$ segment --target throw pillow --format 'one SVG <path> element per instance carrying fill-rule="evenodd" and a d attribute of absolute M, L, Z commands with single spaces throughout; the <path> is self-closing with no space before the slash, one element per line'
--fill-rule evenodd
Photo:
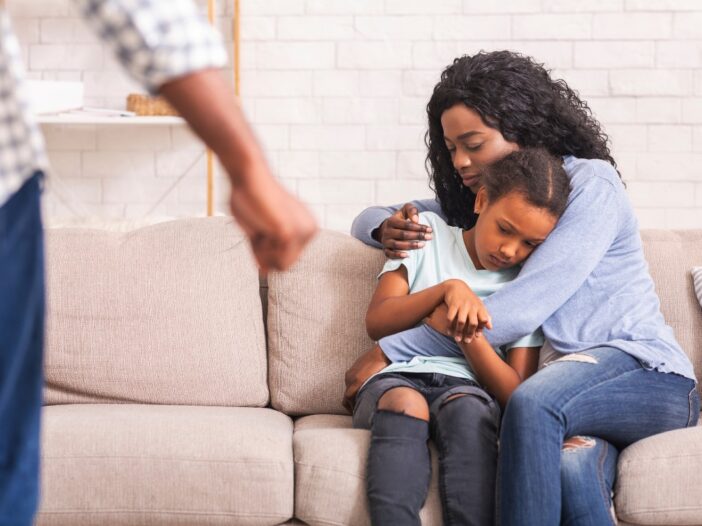
<path fill-rule="evenodd" d="M 702 267 L 693 267 L 691 271 L 693 279 L 693 284 L 694 290 L 701 307 L 702 307 Z"/>

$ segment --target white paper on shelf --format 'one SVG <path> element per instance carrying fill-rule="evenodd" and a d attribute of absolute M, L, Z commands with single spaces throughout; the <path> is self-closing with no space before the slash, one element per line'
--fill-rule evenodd
<path fill-rule="evenodd" d="M 26 83 L 28 90 L 30 102 L 33 111 L 38 115 L 62 112 L 83 107 L 84 97 L 84 87 L 82 82 L 62 81 L 32 80 L 28 80 Z"/>
<path fill-rule="evenodd" d="M 66 112 L 62 112 L 55 115 L 59 117 L 91 117 L 110 118 L 135 117 L 137 113 L 124 110 L 105 109 L 99 108 L 81 108 Z"/>

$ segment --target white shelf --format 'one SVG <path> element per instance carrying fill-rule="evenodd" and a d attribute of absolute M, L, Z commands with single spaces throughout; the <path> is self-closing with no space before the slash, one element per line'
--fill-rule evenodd
<path fill-rule="evenodd" d="M 40 124 L 96 125 L 184 125 L 186 121 L 180 117 L 172 116 L 128 116 L 124 117 L 118 116 L 99 116 L 77 115 L 78 116 L 64 115 L 60 116 L 54 115 L 41 115 L 36 118 Z"/>

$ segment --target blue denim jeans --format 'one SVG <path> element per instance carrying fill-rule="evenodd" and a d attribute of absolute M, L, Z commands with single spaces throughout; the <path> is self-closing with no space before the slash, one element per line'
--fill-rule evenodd
<path fill-rule="evenodd" d="M 619 453 L 613 445 L 602 439 L 594 437 L 576 437 L 582 441 L 581 445 L 575 448 L 564 448 L 561 453 L 561 526 L 594 525 L 617 525 L 612 499 L 612 491 L 614 484 Z"/>
<path fill-rule="evenodd" d="M 39 449 L 39 426 L 42 395 L 42 356 L 44 321 L 44 263 L 43 238 L 40 215 L 40 184 L 42 176 L 37 174 L 0 208 L 0 526 L 26 526 L 32 524 L 38 501 Z"/>
<path fill-rule="evenodd" d="M 696 424 L 699 416 L 700 404 L 695 382 L 680 375 L 663 373 L 645 369 L 638 360 L 619 350 L 601 347 L 557 360 L 524 382 L 513 394 L 507 406 L 502 424 L 498 473 L 498 516 L 501 526 L 557 526 L 562 522 L 573 525 L 600 525 L 615 524 L 611 510 L 611 495 L 617 452 L 632 443 L 655 434 Z M 594 447 L 561 452 L 564 438 L 578 435 L 598 438 Z"/>
<path fill-rule="evenodd" d="M 431 471 L 430 455 L 427 443 L 430 436 L 437 448 L 439 457 L 439 489 L 445 526 L 460 525 L 491 526 L 494 521 L 497 442 L 501 412 L 495 399 L 473 382 L 436 373 L 385 373 L 372 378 L 359 392 L 354 411 L 354 427 L 372 430 L 367 469 L 367 491 L 372 525 L 420 525 L 419 512 L 427 496 Z M 400 414 L 377 409 L 378 402 L 384 393 L 396 387 L 408 387 L 422 393 L 429 407 L 430 422 Z"/>

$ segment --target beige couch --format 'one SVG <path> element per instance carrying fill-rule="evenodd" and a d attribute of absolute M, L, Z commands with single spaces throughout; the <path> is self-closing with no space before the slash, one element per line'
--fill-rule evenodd
<path fill-rule="evenodd" d="M 38 525 L 217 524 L 266 525 L 286 524 L 359 525 L 369 524 L 364 489 L 368 432 L 353 429 L 341 405 L 344 370 L 372 344 L 364 330 L 363 317 L 383 255 L 340 232 L 323 231 L 291 272 L 273 275 L 261 286 L 247 246 L 227 218 L 176 220 L 124 233 L 72 228 L 47 230 L 48 312 L 41 510 Z M 636 443 L 622 453 L 615 499 L 618 516 L 624 523 L 645 525 L 702 524 L 702 428 L 671 432 Z M 689 268 L 702 263 L 702 231 L 680 232 L 645 232 L 647 254 L 667 319 L 695 363 L 698 374 L 702 373 L 702 311 L 693 296 Z M 435 469 L 434 478 L 422 515 L 424 524 L 441 524 Z M 267 302 L 267 327 L 261 306 Z"/>

